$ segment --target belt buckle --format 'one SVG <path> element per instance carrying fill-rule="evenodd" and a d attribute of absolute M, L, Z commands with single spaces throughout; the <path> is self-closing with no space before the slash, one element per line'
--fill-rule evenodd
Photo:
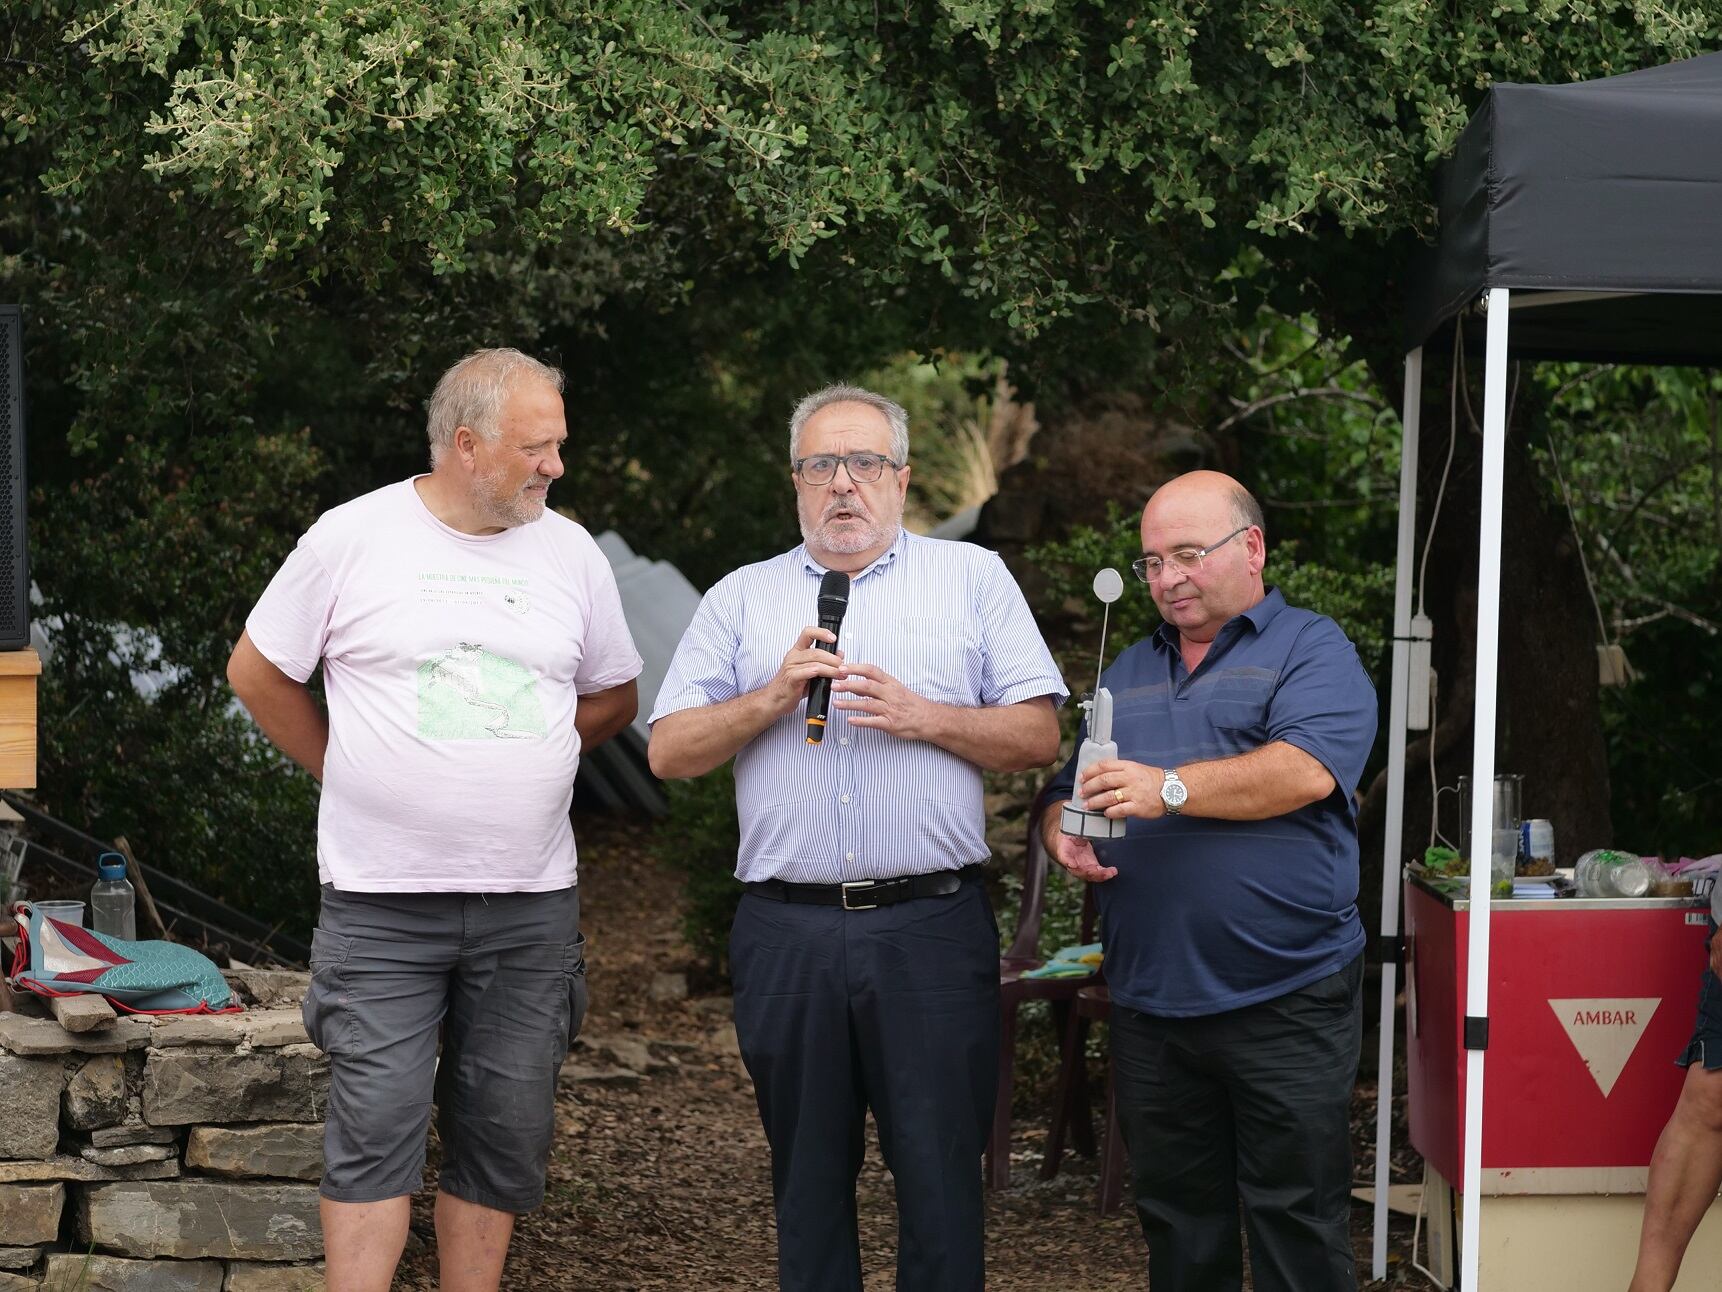
<path fill-rule="evenodd" d="M 847 881 L 840 883 L 841 890 L 842 908 L 846 911 L 860 911 L 876 909 L 878 903 L 868 903 L 864 905 L 852 905 L 850 901 L 850 890 L 860 888 L 873 888 L 877 881 Z"/>

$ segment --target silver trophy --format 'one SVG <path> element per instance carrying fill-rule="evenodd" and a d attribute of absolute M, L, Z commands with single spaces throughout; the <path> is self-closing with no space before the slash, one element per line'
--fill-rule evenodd
<path fill-rule="evenodd" d="M 1118 758 L 1117 744 L 1112 738 L 1113 701 L 1110 691 L 1100 685 L 1110 605 L 1121 597 L 1125 585 L 1117 569 L 1105 568 L 1095 576 L 1092 590 L 1105 607 L 1095 689 L 1092 698 L 1081 703 L 1087 717 L 1087 737 L 1081 745 L 1076 766 L 1076 783 L 1080 784 L 1083 775 L 1095 762 Z M 1062 834 L 1080 838 L 1107 840 L 1124 838 L 1127 820 L 1108 818 L 1103 812 L 1084 809 L 1079 798 L 1062 806 L 1060 825 Z"/>

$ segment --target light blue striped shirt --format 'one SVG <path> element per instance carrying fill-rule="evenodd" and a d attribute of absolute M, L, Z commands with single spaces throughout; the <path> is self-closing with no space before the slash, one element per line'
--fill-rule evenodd
<path fill-rule="evenodd" d="M 956 869 L 988 859 L 981 773 L 976 766 L 930 743 L 904 740 L 886 732 L 848 724 L 846 712 L 832 706 L 822 745 L 806 744 L 804 702 L 739 751 L 734 765 L 740 840 L 738 879 L 833 883 Z M 890 550 L 854 577 L 838 644 L 849 662 L 874 664 L 928 700 L 963 707 L 1004 706 L 1047 695 L 1060 705 L 1069 696 L 1018 586 L 996 554 L 968 543 L 929 539 L 902 530 Z M 684 635 L 657 697 L 651 722 L 682 710 L 726 701 L 767 685 L 803 628 L 817 622 L 816 601 L 824 569 L 802 547 L 729 574 L 708 591 Z"/>

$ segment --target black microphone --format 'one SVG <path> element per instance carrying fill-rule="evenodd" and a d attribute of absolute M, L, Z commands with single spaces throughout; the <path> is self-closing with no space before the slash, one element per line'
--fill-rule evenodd
<path fill-rule="evenodd" d="M 823 577 L 818 598 L 818 626 L 831 632 L 834 636 L 838 633 L 848 605 L 850 578 L 845 572 L 829 571 Z M 810 744 L 821 743 L 826 725 L 832 678 L 819 675 L 810 682 L 806 715 L 806 741 Z M 836 653 L 836 642 L 817 641 L 814 648 Z"/>

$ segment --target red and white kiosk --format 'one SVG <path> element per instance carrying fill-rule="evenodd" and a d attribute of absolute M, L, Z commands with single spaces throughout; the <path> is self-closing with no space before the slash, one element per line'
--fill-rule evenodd
<path fill-rule="evenodd" d="M 1404 882 L 1411 1136 L 1427 1163 L 1431 1270 L 1445 1286 L 1475 1289 L 1624 1288 L 1632 1273 L 1648 1158 L 1681 1086 L 1674 1058 L 1693 1026 L 1707 902 L 1490 899 L 1489 847 L 1484 843 L 1460 894 L 1446 894 L 1417 876 Z M 1507 358 L 1722 365 L 1722 53 L 1569 86 L 1495 85 L 1469 123 L 1441 177 L 1441 235 L 1412 302 L 1406 369 L 1381 931 L 1388 946 L 1399 938 L 1422 347 L 1450 343 L 1460 316 L 1482 314 L 1485 338 L 1482 496 L 1478 546 L 1476 684 L 1471 784 L 1488 787 L 1494 779 Z M 1385 1276 L 1397 964 L 1383 966 L 1373 1277 Z M 1722 1268 L 1722 1217 L 1701 1224 L 1680 1287 L 1712 1286 Z M 1490 839 L 1490 795 L 1476 794 L 1465 830 L 1471 840 Z"/>
<path fill-rule="evenodd" d="M 1425 1159 L 1426 1268 L 1446 1287 L 1624 1289 L 1631 1276 L 1650 1154 L 1678 1095 L 1684 1072 L 1672 1062 L 1691 1034 L 1707 919 L 1708 899 L 1525 899 L 1498 900 L 1492 907 L 1488 973 L 1491 1004 L 1476 1183 L 1459 1197 L 1459 1215 L 1482 1221 L 1474 1246 L 1480 1282 L 1456 1279 L 1452 1196 L 1466 1169 L 1468 971 L 1476 927 L 1471 902 L 1418 875 L 1405 883 L 1405 972 L 1407 1063 L 1411 1143 Z M 1710 1286 L 1722 1264 L 1721 1214 L 1687 1267 L 1699 1286 Z"/>

